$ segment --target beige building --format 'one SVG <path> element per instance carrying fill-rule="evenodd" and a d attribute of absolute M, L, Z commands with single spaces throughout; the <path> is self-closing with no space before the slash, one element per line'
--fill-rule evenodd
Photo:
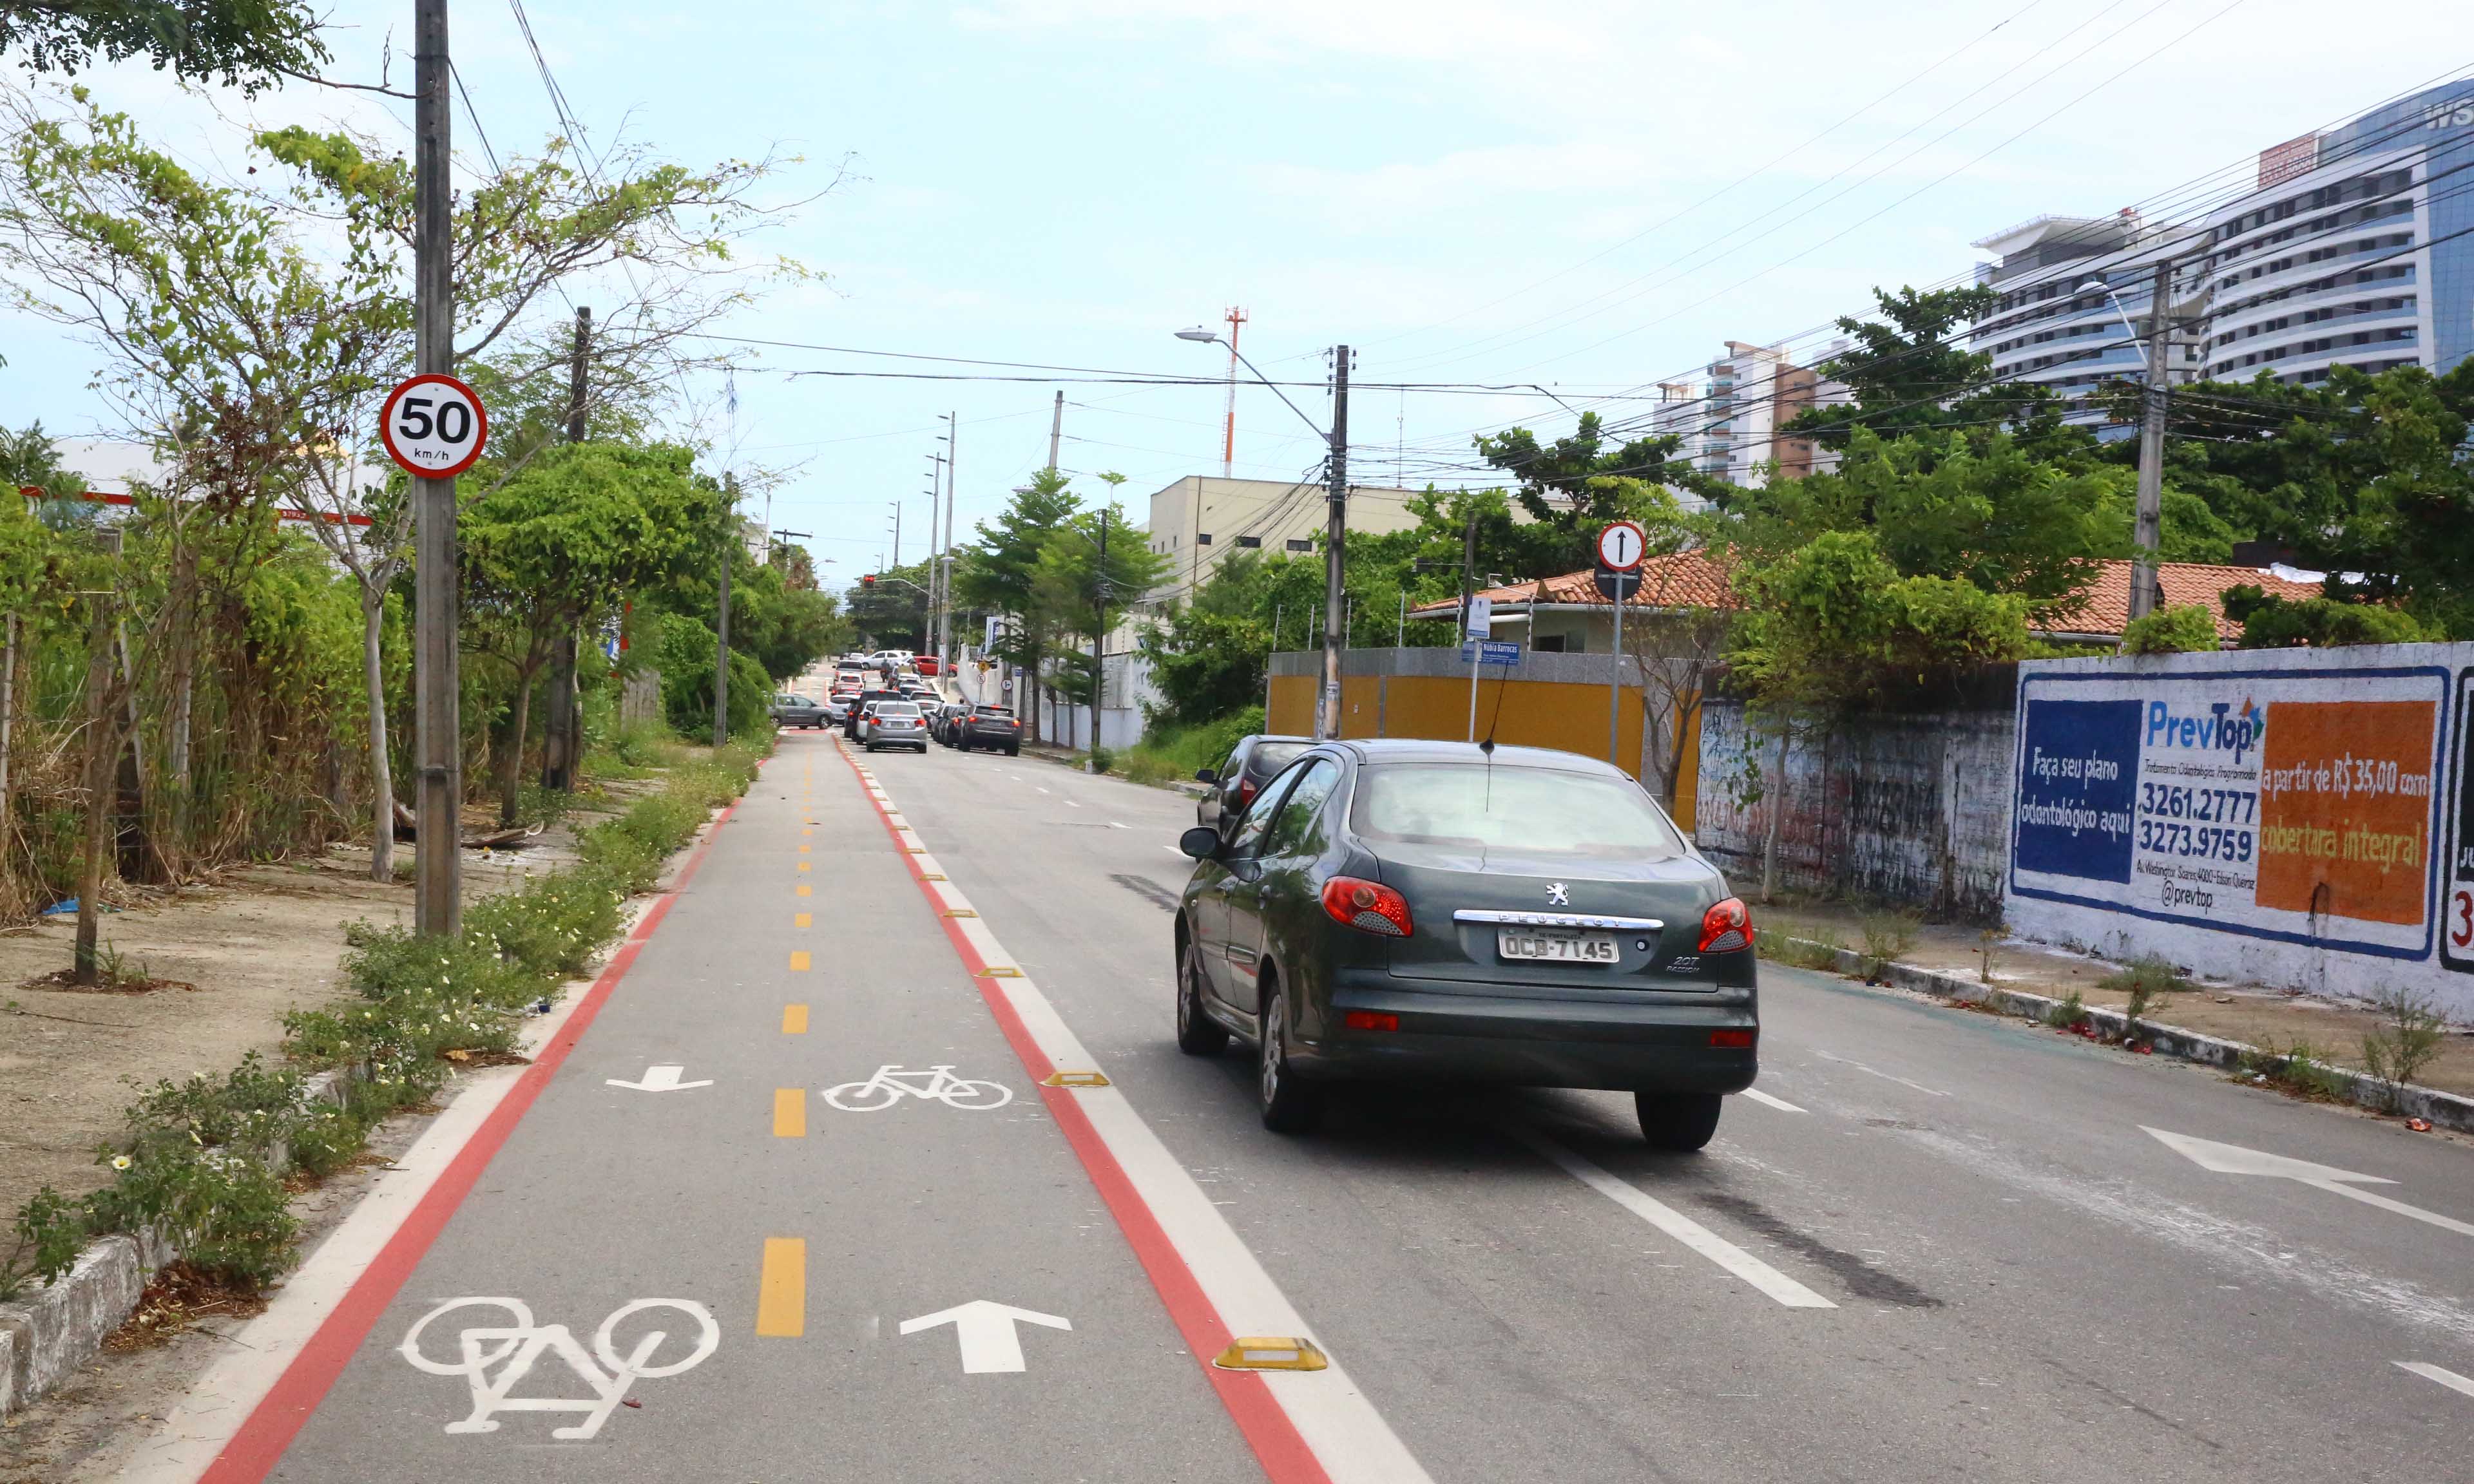
<path fill-rule="evenodd" d="M 1311 554 L 1326 522 L 1326 487 L 1320 481 L 1284 482 L 1189 475 L 1152 494 L 1146 536 L 1152 550 L 1173 560 L 1171 578 L 1146 597 L 1152 604 L 1187 600 L 1199 585 L 1208 581 L 1218 562 L 1232 552 Z M 1420 491 L 1356 485 L 1350 487 L 1347 527 L 1351 533 L 1382 534 L 1408 529 L 1417 524 L 1407 501 Z"/>

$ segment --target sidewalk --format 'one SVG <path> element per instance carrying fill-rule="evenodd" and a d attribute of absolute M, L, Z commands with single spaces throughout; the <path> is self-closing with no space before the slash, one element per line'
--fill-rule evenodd
<path fill-rule="evenodd" d="M 2251 985 L 2197 979 L 2192 991 L 2162 995 L 2152 1002 L 2142 1019 L 2277 1051 L 2307 1045 L 2316 1059 L 2362 1071 L 2364 1036 L 2387 1022 L 2371 1006 Z M 1765 938 L 1813 940 L 1885 957 L 1899 965 L 1981 983 L 1987 934 L 1975 927 L 1921 924 L 1838 903 L 1783 898 L 1776 906 L 1754 906 L 1754 918 Z M 1991 982 L 1998 987 L 2059 998 L 2076 992 L 2089 1008 L 2120 1009 L 2128 1003 L 2127 992 L 2101 987 L 2101 981 L 2125 966 L 2001 936 L 1997 931 L 1991 944 Z M 2414 1079 L 2419 1085 L 2462 1095 L 2474 1095 L 2474 1031 L 2453 1025 L 2439 1053 Z M 1866 924 L 1909 936 L 1904 945 L 1867 944 Z"/>

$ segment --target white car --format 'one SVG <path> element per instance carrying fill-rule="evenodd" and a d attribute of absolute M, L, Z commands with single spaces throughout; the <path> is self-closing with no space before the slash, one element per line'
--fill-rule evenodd
<path fill-rule="evenodd" d="M 929 734 L 925 718 L 917 703 L 883 699 L 863 712 L 859 725 L 859 740 L 866 752 L 873 753 L 884 747 L 910 747 L 924 754 L 928 750 Z"/>

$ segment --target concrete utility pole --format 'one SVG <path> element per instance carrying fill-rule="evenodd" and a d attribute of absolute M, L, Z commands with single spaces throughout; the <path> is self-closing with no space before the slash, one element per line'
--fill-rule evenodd
<path fill-rule="evenodd" d="M 2161 491 L 2168 400 L 2168 359 L 2171 332 L 2171 261 L 2157 263 L 2151 297 L 2147 382 L 2141 440 L 2129 614 L 2132 619 L 2146 616 L 2161 605 L 2156 554 L 2161 544 Z"/>
<path fill-rule="evenodd" d="M 1317 710 L 1317 739 L 1325 740 L 1339 736 L 1342 685 L 1342 649 L 1346 627 L 1343 603 L 1347 490 L 1346 455 L 1349 347 L 1341 344 L 1333 351 L 1333 419 L 1329 439 L 1328 471 L 1329 479 L 1322 677 Z"/>
<path fill-rule="evenodd" d="M 714 746 L 719 748 L 728 741 L 728 682 L 731 655 L 729 633 L 730 611 L 730 578 L 738 534 L 736 528 L 736 508 L 740 494 L 735 472 L 725 474 L 726 508 L 723 514 L 723 540 L 718 576 L 717 646 L 714 735 Z"/>
<path fill-rule="evenodd" d="M 1090 706 L 1091 723 L 1090 755 L 1086 762 L 1086 772 L 1097 772 L 1097 754 L 1100 747 L 1104 685 L 1104 640 L 1106 626 L 1105 615 L 1110 586 L 1106 562 L 1110 510 L 1104 506 L 1100 514 L 1100 521 Z"/>
<path fill-rule="evenodd" d="M 1051 435 L 1049 443 L 1048 469 L 1053 472 L 1059 467 L 1059 447 L 1061 440 L 1061 424 L 1064 402 L 1064 395 L 1060 389 L 1055 394 L 1053 411 Z"/>
<path fill-rule="evenodd" d="M 922 652 L 934 651 L 936 627 L 942 597 L 939 580 L 940 564 L 933 553 L 927 563 L 926 608 L 924 611 L 920 648 Z M 938 509 L 944 483 L 943 472 L 946 461 L 943 455 L 932 453 L 930 459 L 930 483 L 927 491 L 931 498 L 929 532 L 933 545 L 938 523 Z"/>
<path fill-rule="evenodd" d="M 416 508 L 416 819 L 417 823 L 416 931 L 424 936 L 455 934 L 460 926 L 460 832 L 459 607 L 455 479 L 420 477 L 413 480 Z M 449 61 L 447 0 L 415 0 L 416 110 L 415 121 L 416 208 L 415 213 L 416 370 L 422 373 L 452 373 L 454 361 L 452 302 Z"/>
<path fill-rule="evenodd" d="M 573 787 L 580 731 L 576 691 L 577 637 L 571 622 L 556 640 L 551 660 L 542 783 L 545 790 L 567 791 Z M 570 380 L 567 441 L 572 445 L 586 441 L 587 423 L 588 365 L 592 329 L 592 309 L 580 305 L 576 310 L 570 359 Z"/>
<path fill-rule="evenodd" d="M 956 461 L 958 426 L 957 414 L 949 410 L 945 475 L 944 519 L 938 562 L 942 575 L 940 589 L 942 595 L 936 646 L 940 683 L 952 678 L 954 659 L 953 628 L 954 594 L 953 589 L 953 533 L 956 494 Z M 1060 413 L 1062 392 L 1058 395 Z"/>

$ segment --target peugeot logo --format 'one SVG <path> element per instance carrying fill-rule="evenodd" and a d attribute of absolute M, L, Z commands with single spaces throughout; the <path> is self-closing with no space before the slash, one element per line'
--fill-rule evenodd
<path fill-rule="evenodd" d="M 1569 904 L 1568 893 L 1566 884 L 1562 882 L 1552 882 L 1547 885 L 1547 898 L 1549 906 L 1564 906 Z"/>

